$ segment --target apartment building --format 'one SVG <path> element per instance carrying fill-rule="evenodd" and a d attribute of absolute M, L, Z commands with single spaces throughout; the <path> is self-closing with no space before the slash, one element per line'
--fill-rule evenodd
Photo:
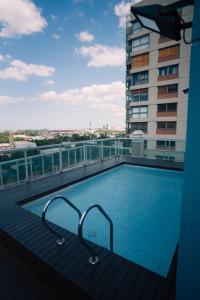
<path fill-rule="evenodd" d="M 153 150 L 165 149 L 182 151 L 184 147 L 184 143 L 186 135 L 187 108 L 188 96 L 183 91 L 189 87 L 190 45 L 185 44 L 183 40 L 177 42 L 146 29 L 142 28 L 139 22 L 135 20 L 134 15 L 130 14 L 127 16 L 126 29 L 126 131 L 128 136 L 137 130 L 141 130 L 144 134 L 145 144 L 146 149 Z M 192 19 L 192 7 L 187 7 L 179 11 L 184 20 L 188 21 Z M 140 7 L 142 5 L 159 4 L 154 0 L 147 0 L 139 3 Z M 176 1 L 162 0 L 158 3 L 165 5 Z M 187 30 L 186 37 L 189 41 L 191 38 L 191 30 Z M 174 159 L 173 155 L 169 158 Z"/>

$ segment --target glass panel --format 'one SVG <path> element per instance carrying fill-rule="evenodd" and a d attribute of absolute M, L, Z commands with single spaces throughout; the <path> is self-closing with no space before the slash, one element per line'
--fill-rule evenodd
<path fill-rule="evenodd" d="M 133 97 L 133 101 L 138 102 L 136 101 L 140 101 L 140 95 L 134 95 Z"/>
<path fill-rule="evenodd" d="M 159 71 L 159 76 L 166 76 L 167 74 L 167 67 L 163 68 L 160 68 Z"/>
<path fill-rule="evenodd" d="M 142 106 L 144 107 L 140 107 L 140 112 L 147 112 L 148 111 L 148 107 L 146 106 Z"/>
<path fill-rule="evenodd" d="M 168 93 L 176 93 L 178 90 L 178 84 L 174 84 L 172 85 L 168 85 Z"/>
<path fill-rule="evenodd" d="M 148 94 L 141 94 L 140 99 L 140 101 L 148 101 Z"/>
<path fill-rule="evenodd" d="M 166 123 L 164 122 L 157 122 L 157 128 L 162 129 L 166 128 Z"/>
<path fill-rule="evenodd" d="M 133 118 L 139 118 L 140 117 L 139 113 L 135 113 L 137 114 L 133 114 L 132 117 Z"/>
<path fill-rule="evenodd" d="M 147 113 L 140 113 L 140 118 L 147 118 Z"/>
<path fill-rule="evenodd" d="M 158 107 L 158 112 L 166 112 L 166 104 L 159 104 Z"/>
<path fill-rule="evenodd" d="M 133 113 L 139 113 L 139 107 L 134 107 L 133 109 Z"/>
<path fill-rule="evenodd" d="M 166 128 L 171 129 L 176 129 L 176 122 L 167 122 L 166 124 Z"/>
<path fill-rule="evenodd" d="M 171 112 L 176 111 L 177 111 L 177 103 L 170 103 L 168 104 L 167 105 L 167 111 Z"/>
<path fill-rule="evenodd" d="M 132 49 L 133 47 L 132 51 L 136 51 L 150 47 L 149 46 L 149 35 L 145 36 L 144 36 L 133 40 L 132 45 Z"/>
<path fill-rule="evenodd" d="M 138 32 L 142 30 L 142 26 L 141 25 L 138 21 L 134 21 L 132 24 L 133 32 Z"/>

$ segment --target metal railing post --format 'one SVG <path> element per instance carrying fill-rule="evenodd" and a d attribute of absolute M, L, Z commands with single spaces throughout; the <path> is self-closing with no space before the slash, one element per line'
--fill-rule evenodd
<path fill-rule="evenodd" d="M 44 167 L 44 159 L 43 154 L 41 158 L 42 160 L 42 170 L 43 176 L 45 172 Z"/>
<path fill-rule="evenodd" d="M 64 171 L 63 170 L 62 157 L 62 150 L 60 145 L 59 150 L 59 162 L 60 172 Z"/>
<path fill-rule="evenodd" d="M 101 159 L 102 161 L 104 157 L 103 148 L 103 141 L 101 141 Z"/>
<path fill-rule="evenodd" d="M 17 159 L 16 163 L 16 167 L 17 181 L 18 185 L 19 184 L 19 180 L 20 182 L 19 177 L 19 162 Z"/>
<path fill-rule="evenodd" d="M 3 187 L 3 180 L 2 167 L 0 163 L 0 182 L 2 189 Z"/>
<path fill-rule="evenodd" d="M 54 156 L 53 153 L 51 157 L 52 163 L 52 171 L 54 175 L 54 170 L 55 172 L 54 167 L 55 167 L 54 164 Z"/>
<path fill-rule="evenodd" d="M 83 147 L 83 159 L 85 165 L 86 163 L 86 145 L 84 142 Z"/>
<path fill-rule="evenodd" d="M 70 149 L 68 149 L 68 155 L 67 153 L 68 159 L 68 169 L 70 166 L 70 157 L 69 153 Z"/>
<path fill-rule="evenodd" d="M 32 157 L 30 160 L 30 179 L 34 180 L 33 179 L 33 170 Z"/>
<path fill-rule="evenodd" d="M 82 244 L 90 251 L 91 251 L 91 257 L 89 257 L 89 263 L 93 265 L 95 265 L 99 260 L 99 259 L 96 254 L 95 248 L 90 245 L 83 237 L 83 225 L 86 217 L 90 211 L 91 210 L 95 208 L 99 210 L 102 215 L 106 218 L 109 223 L 110 227 L 110 250 L 112 254 L 113 252 L 113 223 L 111 219 L 101 206 L 97 204 L 96 204 L 89 206 L 87 210 L 83 213 L 82 214 L 80 220 L 79 218 L 78 235 L 79 239 Z"/>
<path fill-rule="evenodd" d="M 27 151 L 25 151 L 24 154 L 25 167 L 25 171 L 26 181 L 27 183 L 29 181 L 28 166 Z"/>
<path fill-rule="evenodd" d="M 74 156 L 75 164 L 76 166 L 77 159 L 76 155 L 77 157 L 76 148 L 77 147 L 74 148 L 75 152 L 74 154 L 75 158 Z"/>
<path fill-rule="evenodd" d="M 115 139 L 115 156 L 117 156 L 117 149 L 118 139 Z"/>

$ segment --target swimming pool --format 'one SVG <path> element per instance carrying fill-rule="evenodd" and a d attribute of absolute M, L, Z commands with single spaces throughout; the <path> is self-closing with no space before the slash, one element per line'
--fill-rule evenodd
<path fill-rule="evenodd" d="M 83 212 L 92 204 L 100 204 L 113 221 L 114 229 L 114 252 L 119 255 L 128 259 L 163 276 L 167 275 L 179 237 L 180 209 L 181 204 L 182 182 L 183 172 L 126 165 L 122 165 L 112 169 L 46 196 L 25 205 L 23 207 L 37 215 L 41 216 L 43 208 L 47 201 L 51 199 L 56 195 L 64 195 L 78 207 Z M 97 244 L 107 248 L 109 247 L 109 227 L 107 222 L 104 218 L 97 210 L 93 210 L 88 215 L 84 225 L 84 237 L 89 240 Z M 47 212 L 47 219 L 60 226 L 72 232 L 77 233 L 78 215 L 60 199 L 51 205 Z"/>

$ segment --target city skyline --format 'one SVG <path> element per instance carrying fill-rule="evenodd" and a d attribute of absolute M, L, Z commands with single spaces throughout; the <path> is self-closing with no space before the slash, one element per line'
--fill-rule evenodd
<path fill-rule="evenodd" d="M 2 25 L 0 33 L 0 40 L 1 44 L 0 51 L 0 108 L 1 112 L 0 123 L 0 130 L 24 129 L 29 128 L 37 129 L 42 128 L 56 129 L 61 128 L 87 128 L 90 119 L 94 127 L 102 127 L 103 124 L 108 123 L 112 126 L 125 127 L 125 16 L 129 8 L 129 1 L 123 1 L 115 0 L 111 1 L 73 0 L 67 1 L 61 0 L 59 4 L 52 2 L 39 0 L 31 1 L 14 0 L 16 5 L 0 0 L 0 21 Z"/>

